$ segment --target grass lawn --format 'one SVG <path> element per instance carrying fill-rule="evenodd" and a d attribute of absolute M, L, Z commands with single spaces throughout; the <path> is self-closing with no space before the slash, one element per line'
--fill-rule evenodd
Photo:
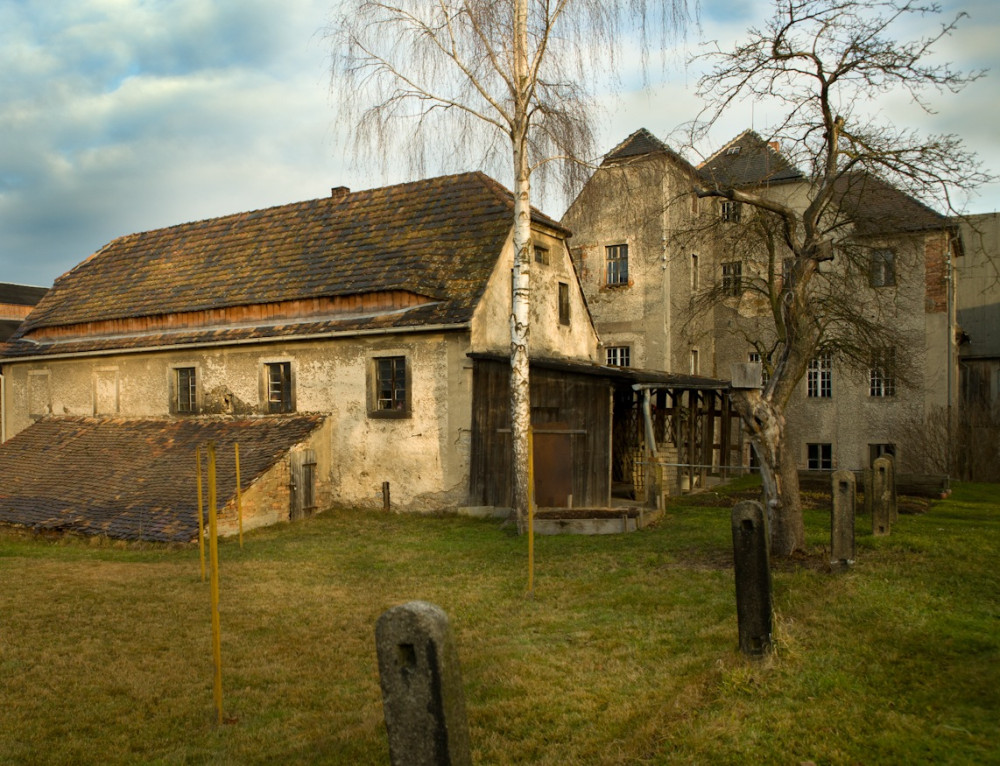
<path fill-rule="evenodd" d="M 247 534 L 243 550 L 231 539 L 220 544 L 225 726 L 214 725 L 208 586 L 200 578 L 197 548 L 129 547 L 84 541 L 49 541 L 0 532 L 0 763 L 384 764 L 388 762 L 374 645 L 374 622 L 386 608 L 415 598 L 439 603 L 451 616 L 462 666 L 476 764 L 788 763 L 1000 763 L 1000 485 L 959 485 L 951 498 L 900 519 L 889 538 L 872 538 L 869 518 L 858 517 L 857 564 L 848 572 L 828 571 L 828 511 L 806 511 L 809 556 L 774 564 L 777 651 L 761 662 L 739 655 L 727 507 L 674 506 L 656 528 L 625 536 L 537 538 L 536 593 L 525 598 L 527 543 L 493 521 L 330 511 L 308 520 Z"/>

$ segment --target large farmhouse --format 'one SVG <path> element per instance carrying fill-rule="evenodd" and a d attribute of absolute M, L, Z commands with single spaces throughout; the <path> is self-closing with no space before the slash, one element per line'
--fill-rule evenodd
<path fill-rule="evenodd" d="M 467 504 L 501 504 L 506 467 L 482 462 L 493 446 L 473 444 L 473 406 L 496 409 L 498 401 L 475 402 L 475 367 L 494 369 L 509 349 L 512 197 L 507 190 L 478 172 L 359 192 L 337 189 L 325 198 L 120 237 L 62 276 L 3 348 L 4 424 L 9 441 L 0 452 L 0 471 L 11 478 L 0 491 L 0 521 L 134 537 L 144 509 L 169 509 L 189 519 L 180 525 L 163 516 L 158 538 L 190 538 L 196 497 L 194 447 L 216 438 L 232 471 L 231 447 L 240 443 L 248 527 L 330 504 L 381 508 L 387 481 L 393 508 L 420 511 Z M 531 358 L 571 362 L 591 371 L 599 343 L 565 243 L 567 230 L 536 211 L 533 218 Z M 559 412 L 560 396 L 542 394 L 536 416 L 583 433 L 576 414 Z M 603 382 L 605 419 L 594 460 L 609 465 L 610 393 Z M 481 472 L 500 472 L 470 499 L 470 464 L 476 451 Z M 573 489 L 579 502 L 608 502 L 607 469 L 598 487 Z M 171 493 L 167 476 L 151 482 L 152 466 L 169 464 L 176 472 Z M 252 487 L 263 482 L 272 488 L 255 507 Z M 227 491 L 221 497 L 232 529 L 232 500 Z M 565 367 L 553 373 L 556 385 L 574 374 Z M 495 384 L 487 395 L 506 397 Z"/>

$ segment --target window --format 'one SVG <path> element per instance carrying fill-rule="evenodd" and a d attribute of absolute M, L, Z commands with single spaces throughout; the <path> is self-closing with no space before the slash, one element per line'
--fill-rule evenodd
<path fill-rule="evenodd" d="M 699 354 L 698 349 L 690 349 L 690 371 L 692 375 L 699 375 Z"/>
<path fill-rule="evenodd" d="M 763 364 L 761 354 L 755 351 L 751 351 L 748 358 L 750 363 L 754 363 L 761 364 L 762 376 L 762 385 L 766 386 L 769 380 L 769 372 L 766 366 Z"/>
<path fill-rule="evenodd" d="M 869 393 L 871 397 L 890 397 L 895 396 L 896 390 L 894 373 L 895 361 L 895 350 L 891 348 L 879 353 L 874 354 L 869 374 L 869 382 L 870 386 Z"/>
<path fill-rule="evenodd" d="M 180 367 L 174 369 L 173 411 L 177 414 L 197 414 L 197 375 L 195 367 Z"/>
<path fill-rule="evenodd" d="M 282 413 L 294 411 L 292 396 L 291 362 L 286 362 L 265 363 L 266 379 L 266 392 L 267 412 L 272 413 Z"/>
<path fill-rule="evenodd" d="M 726 154 L 729 155 L 736 155 L 740 154 L 741 149 L 741 145 L 736 145 L 728 148 Z"/>
<path fill-rule="evenodd" d="M 548 265 L 550 261 L 549 254 L 549 249 L 536 245 L 533 247 L 534 253 L 534 262 L 538 264 Z"/>
<path fill-rule="evenodd" d="M 696 254 L 691 254 L 691 288 L 692 292 L 697 291 L 699 288 L 700 283 L 699 276 L 699 256 Z"/>
<path fill-rule="evenodd" d="M 561 282 L 558 285 L 558 305 L 559 323 L 562 325 L 570 325 L 570 319 L 569 284 Z"/>
<path fill-rule="evenodd" d="M 873 466 L 875 460 L 885 455 L 896 456 L 896 446 L 892 443 L 880 443 L 878 444 L 869 444 L 869 466 Z"/>
<path fill-rule="evenodd" d="M 790 291 L 794 285 L 795 265 L 795 260 L 792 258 L 785 258 L 782 262 L 782 291 Z"/>
<path fill-rule="evenodd" d="M 807 395 L 811 398 L 832 398 L 832 354 L 824 353 L 813 359 L 809 364 L 807 372 Z"/>
<path fill-rule="evenodd" d="M 407 417 L 410 412 L 410 404 L 406 356 L 390 356 L 388 357 L 377 357 L 372 360 L 371 395 L 370 415 L 378 417 Z"/>
<path fill-rule="evenodd" d="M 741 221 L 741 211 L 742 203 L 736 201 L 726 200 L 721 203 L 721 217 L 723 222 L 737 223 Z"/>
<path fill-rule="evenodd" d="M 879 249 L 872 252 L 869 265 L 869 282 L 871 287 L 878 287 L 893 286 L 895 283 L 895 278 L 894 251 L 887 249 Z"/>
<path fill-rule="evenodd" d="M 728 262 L 722 264 L 722 288 L 725 295 L 734 296 L 739 296 L 742 292 L 742 262 Z"/>
<path fill-rule="evenodd" d="M 619 244 L 606 247 L 606 284 L 610 286 L 625 285 L 629 284 L 628 263 L 628 244 Z"/>
<path fill-rule="evenodd" d="M 630 346 L 619 346 L 615 347 L 606 347 L 606 361 L 607 365 L 612 366 L 626 367 L 630 366 Z"/>
<path fill-rule="evenodd" d="M 829 443 L 809 443 L 807 446 L 807 453 L 808 461 L 807 466 L 809 470 L 832 470 L 832 445 Z"/>

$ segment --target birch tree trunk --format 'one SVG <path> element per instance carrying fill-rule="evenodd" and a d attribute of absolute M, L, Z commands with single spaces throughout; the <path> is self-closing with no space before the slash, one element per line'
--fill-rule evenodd
<path fill-rule="evenodd" d="M 514 208 L 515 218 L 513 232 L 514 259 L 510 324 L 511 342 L 510 409 L 513 473 L 513 509 L 519 531 L 524 532 L 528 508 L 529 486 L 530 372 L 529 356 L 531 220 L 530 201 L 530 172 L 527 151 L 527 110 L 528 76 L 527 41 L 527 0 L 515 0 L 514 51 L 516 117 L 511 132 L 515 178 L 514 189 Z"/>

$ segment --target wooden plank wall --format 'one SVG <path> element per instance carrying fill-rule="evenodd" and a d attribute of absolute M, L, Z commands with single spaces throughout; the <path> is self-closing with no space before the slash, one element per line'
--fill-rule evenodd
<path fill-rule="evenodd" d="M 575 507 L 607 507 L 610 501 L 610 385 L 608 380 L 597 377 L 543 369 L 532 369 L 531 377 L 532 424 L 537 429 L 553 423 L 571 432 L 573 459 L 572 493 Z M 504 362 L 478 359 L 474 361 L 472 442 L 470 465 L 470 504 L 510 507 L 512 478 L 509 420 L 509 365 Z"/>

